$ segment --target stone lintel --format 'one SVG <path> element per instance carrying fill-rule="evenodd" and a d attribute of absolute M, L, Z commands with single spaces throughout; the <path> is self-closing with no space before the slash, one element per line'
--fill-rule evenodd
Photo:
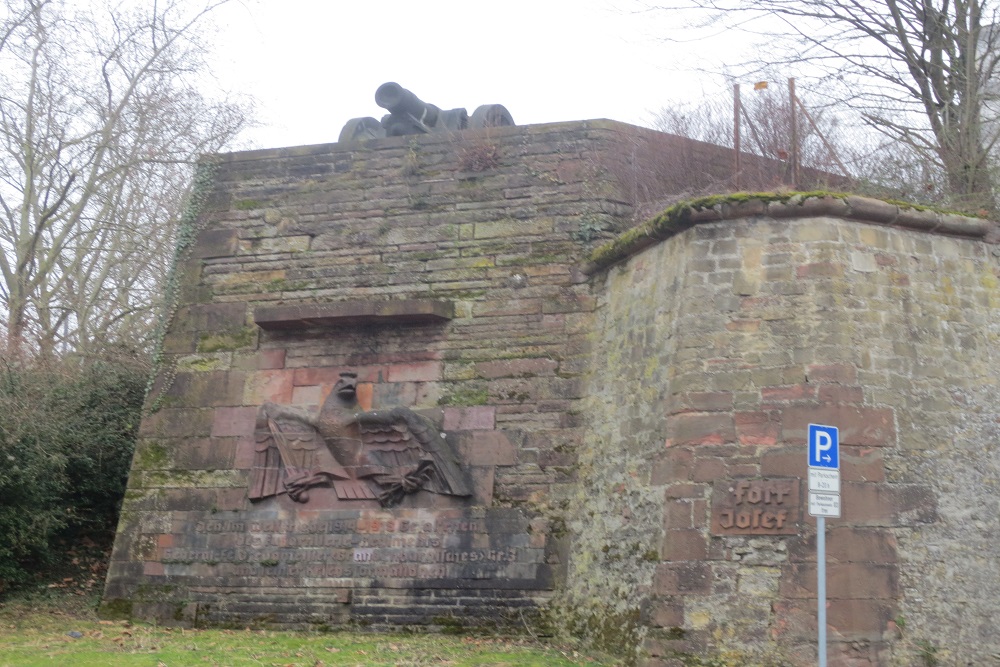
<path fill-rule="evenodd" d="M 331 303 L 278 306 L 261 306 L 254 309 L 254 322 L 265 330 L 291 330 L 319 326 L 339 327 L 363 324 L 427 324 L 448 321 L 454 317 L 454 303 L 450 301 L 430 300 L 401 300 L 387 301 L 354 300 Z"/>

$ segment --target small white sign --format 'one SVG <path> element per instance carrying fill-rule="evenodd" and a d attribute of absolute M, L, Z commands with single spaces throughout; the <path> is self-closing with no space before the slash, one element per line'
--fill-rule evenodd
<path fill-rule="evenodd" d="M 839 518 L 841 515 L 841 498 L 840 494 L 818 492 L 810 490 L 808 496 L 809 512 L 810 516 Z"/>
<path fill-rule="evenodd" d="M 808 490 L 822 492 L 839 494 L 841 490 L 840 481 L 840 470 L 835 470 L 811 468 L 808 471 Z"/>

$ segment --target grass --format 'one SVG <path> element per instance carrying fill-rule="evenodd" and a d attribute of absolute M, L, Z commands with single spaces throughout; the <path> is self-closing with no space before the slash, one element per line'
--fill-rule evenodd
<path fill-rule="evenodd" d="M 531 666 L 546 667 L 584 665 L 596 667 L 615 663 L 566 648 L 520 638 L 460 637 L 431 634 L 395 635 L 341 631 L 318 633 L 259 630 L 192 630 L 118 621 L 99 620 L 93 611 L 97 601 L 93 594 L 79 596 L 57 589 L 0 602 L 0 667 L 21 667 L 63 665 L 78 667 L 132 666 L 155 667 L 206 666 L 305 667 L 391 665 L 395 666 L 444 665 L 459 667 L 477 665 Z"/>

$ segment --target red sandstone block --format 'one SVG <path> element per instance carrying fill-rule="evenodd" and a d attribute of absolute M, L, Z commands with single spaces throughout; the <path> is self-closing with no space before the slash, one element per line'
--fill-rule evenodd
<path fill-rule="evenodd" d="M 814 384 L 825 383 L 848 384 L 854 384 L 857 380 L 857 370 L 853 365 L 845 364 L 830 364 L 828 365 L 812 365 L 807 368 L 807 378 L 809 383 Z"/>
<path fill-rule="evenodd" d="M 442 379 L 443 371 L 443 366 L 441 362 L 437 361 L 392 364 L 387 367 L 387 381 L 396 383 L 401 382 L 427 382 L 436 381 Z"/>
<path fill-rule="evenodd" d="M 668 600 L 659 600 L 651 603 L 651 608 L 649 614 L 649 622 L 654 627 L 663 627 L 668 628 L 679 627 L 683 627 L 684 623 L 684 617 L 683 602 Z"/>
<path fill-rule="evenodd" d="M 547 376 L 553 375 L 558 366 L 558 362 L 548 358 L 523 358 L 497 361 L 481 362 L 476 364 L 476 371 L 482 377 L 490 379 L 509 377 L 524 377 Z"/>
<path fill-rule="evenodd" d="M 827 599 L 895 599 L 899 593 L 898 568 L 897 564 L 851 562 L 845 563 L 827 563 Z M 817 574 L 816 564 L 800 562 L 787 565 L 783 570 L 783 574 L 779 587 L 779 595 L 786 598 L 816 598 Z"/>
<path fill-rule="evenodd" d="M 893 564 L 897 562 L 897 537 L 886 528 L 846 526 L 835 526 L 831 529 L 828 523 L 827 540 L 827 559 L 829 563 L 846 562 Z M 788 548 L 790 562 L 816 561 L 816 535 L 814 533 L 800 539 L 789 540 Z"/>
<path fill-rule="evenodd" d="M 838 426 L 841 445 L 881 446 L 891 446 L 895 444 L 896 438 L 894 415 L 891 409 L 868 408 L 849 405 L 824 405 L 815 407 L 803 406 L 790 406 L 784 409 L 782 415 L 782 439 L 789 443 L 806 443 L 808 424 L 812 423 Z"/>
<path fill-rule="evenodd" d="M 692 470 L 691 476 L 691 480 L 695 482 L 711 482 L 726 476 L 728 471 L 727 463 L 723 459 L 714 457 L 704 458 L 700 457 L 695 459 Z"/>
<path fill-rule="evenodd" d="M 226 408 L 215 408 L 211 430 L 212 437 L 243 436 L 253 436 L 258 407 L 244 407 Z"/>
<path fill-rule="evenodd" d="M 677 483 L 669 486 L 666 491 L 666 499 L 704 499 L 706 486 L 699 484 Z"/>
<path fill-rule="evenodd" d="M 864 396 L 863 389 L 859 387 L 832 385 L 822 385 L 818 387 L 818 398 L 821 402 L 828 403 L 855 403 L 860 404 L 864 402 Z"/>
<path fill-rule="evenodd" d="M 677 447 L 672 447 L 658 454 L 653 462 L 650 481 L 651 485 L 662 485 L 690 479 L 694 456 L 691 448 Z"/>
<path fill-rule="evenodd" d="M 722 413 L 689 413 L 670 416 L 667 420 L 667 446 L 687 445 L 720 444 L 734 442 L 736 437 L 733 419 L 733 415 Z"/>
<path fill-rule="evenodd" d="M 815 399 L 817 387 L 807 384 L 794 384 L 796 385 L 766 387 L 761 388 L 761 399 L 765 404 L 770 403 L 785 403 L 790 401 L 809 400 Z"/>
<path fill-rule="evenodd" d="M 340 373 L 346 369 L 341 368 L 324 367 L 320 368 L 298 368 L 294 369 L 293 380 L 293 386 L 308 386 L 327 385 L 331 386 L 337 382 Z"/>
<path fill-rule="evenodd" d="M 253 436 L 244 436 L 237 439 L 233 464 L 233 468 L 237 470 L 246 470 L 253 467 L 255 456 L 255 445 Z"/>
<path fill-rule="evenodd" d="M 284 368 L 285 364 L 286 350 L 282 349 L 265 349 L 258 352 L 258 362 L 257 367 L 261 370 L 280 369 Z"/>
<path fill-rule="evenodd" d="M 514 465 L 517 461 L 517 448 L 502 431 L 488 430 L 490 431 L 464 431 L 459 434 L 449 435 L 449 441 L 455 442 L 457 452 L 461 460 L 468 465 Z"/>
<path fill-rule="evenodd" d="M 157 536 L 157 547 L 162 549 L 165 548 L 170 548 L 174 546 L 174 534 L 161 534 Z"/>
<path fill-rule="evenodd" d="M 247 509 L 247 490 L 244 488 L 220 488 L 215 490 L 216 494 L 216 499 L 213 508 L 219 511 L 237 511 Z"/>
<path fill-rule="evenodd" d="M 889 526 L 893 524 L 894 509 L 892 495 L 881 485 L 870 483 L 860 483 L 842 482 L 842 510 L 843 516 L 850 519 L 853 526 Z"/>
<path fill-rule="evenodd" d="M 661 558 L 665 561 L 698 561 L 706 559 L 708 554 L 708 540 L 701 530 L 693 529 L 682 529 L 678 530 L 668 530 L 664 537 L 661 549 Z"/>
<path fill-rule="evenodd" d="M 828 627 L 833 631 L 843 636 L 844 640 L 864 640 L 877 641 L 881 639 L 891 620 L 896 617 L 895 604 L 890 600 L 876 599 L 830 599 L 827 614 Z"/>
<path fill-rule="evenodd" d="M 694 561 L 686 563 L 662 563 L 657 565 L 654 577 L 654 592 L 660 595 L 681 595 L 710 594 L 712 586 L 712 569 L 707 563 Z"/>
<path fill-rule="evenodd" d="M 294 372 L 287 370 L 266 370 L 248 373 L 245 381 L 243 397 L 245 404 L 257 406 L 266 401 L 270 401 L 282 404 L 291 403 Z"/>
<path fill-rule="evenodd" d="M 735 319 L 726 323 L 725 327 L 728 331 L 739 332 L 748 332 L 753 333 L 758 332 L 763 321 L 759 319 Z"/>
<path fill-rule="evenodd" d="M 460 407 L 444 407 L 444 418 L 443 427 L 444 431 L 463 430 L 491 430 L 495 429 L 496 408 L 491 406 Z"/>
<path fill-rule="evenodd" d="M 666 500 L 664 508 L 664 526 L 667 530 L 686 529 L 695 527 L 692 511 L 692 503 L 687 500 Z"/>
<path fill-rule="evenodd" d="M 780 412 L 736 412 L 734 416 L 735 429 L 738 442 L 742 445 L 775 445 L 780 437 L 781 425 L 779 419 Z"/>
<path fill-rule="evenodd" d="M 774 638 L 784 643 L 790 643 L 796 639 L 814 641 L 817 635 L 816 610 L 815 602 L 811 607 L 803 600 L 778 600 L 773 603 L 774 621 L 771 632 Z"/>
<path fill-rule="evenodd" d="M 473 307 L 473 313 L 474 317 L 488 317 L 537 314 L 542 312 L 542 301 L 539 299 L 512 299 L 514 300 L 492 301 L 486 301 L 476 302 Z"/>
<path fill-rule="evenodd" d="M 793 448 L 785 447 L 778 449 L 767 450 L 761 455 L 760 474 L 765 477 L 796 477 L 805 478 L 807 474 L 807 454 L 804 447 L 798 446 Z"/>
<path fill-rule="evenodd" d="M 160 562 L 143 561 L 143 576 L 161 576 L 165 574 L 164 564 Z"/>
<path fill-rule="evenodd" d="M 216 414 L 221 410 L 237 410 L 241 408 L 196 409 L 184 408 L 177 409 L 169 408 L 163 408 L 154 413 L 147 416 L 142 420 L 140 428 L 140 436 L 160 438 L 206 436 L 210 434 Z"/>
<path fill-rule="evenodd" d="M 881 482 L 885 480 L 884 454 L 884 448 L 870 448 L 851 446 L 840 447 L 841 480 L 847 482 Z"/>
<path fill-rule="evenodd" d="M 669 414 L 676 414 L 684 412 L 706 412 L 729 411 L 733 410 L 733 392 L 720 391 L 718 392 L 691 392 L 675 395 L 670 402 Z"/>
<path fill-rule="evenodd" d="M 796 270 L 796 274 L 798 278 L 815 278 L 838 277 L 843 277 L 844 273 L 844 265 L 832 262 L 818 262 L 798 266 Z"/>

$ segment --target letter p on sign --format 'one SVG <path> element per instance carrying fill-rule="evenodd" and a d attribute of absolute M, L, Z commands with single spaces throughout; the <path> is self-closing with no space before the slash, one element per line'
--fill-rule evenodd
<path fill-rule="evenodd" d="M 837 427 L 812 424 L 808 424 L 808 467 L 825 468 L 839 470 L 839 433 Z"/>

